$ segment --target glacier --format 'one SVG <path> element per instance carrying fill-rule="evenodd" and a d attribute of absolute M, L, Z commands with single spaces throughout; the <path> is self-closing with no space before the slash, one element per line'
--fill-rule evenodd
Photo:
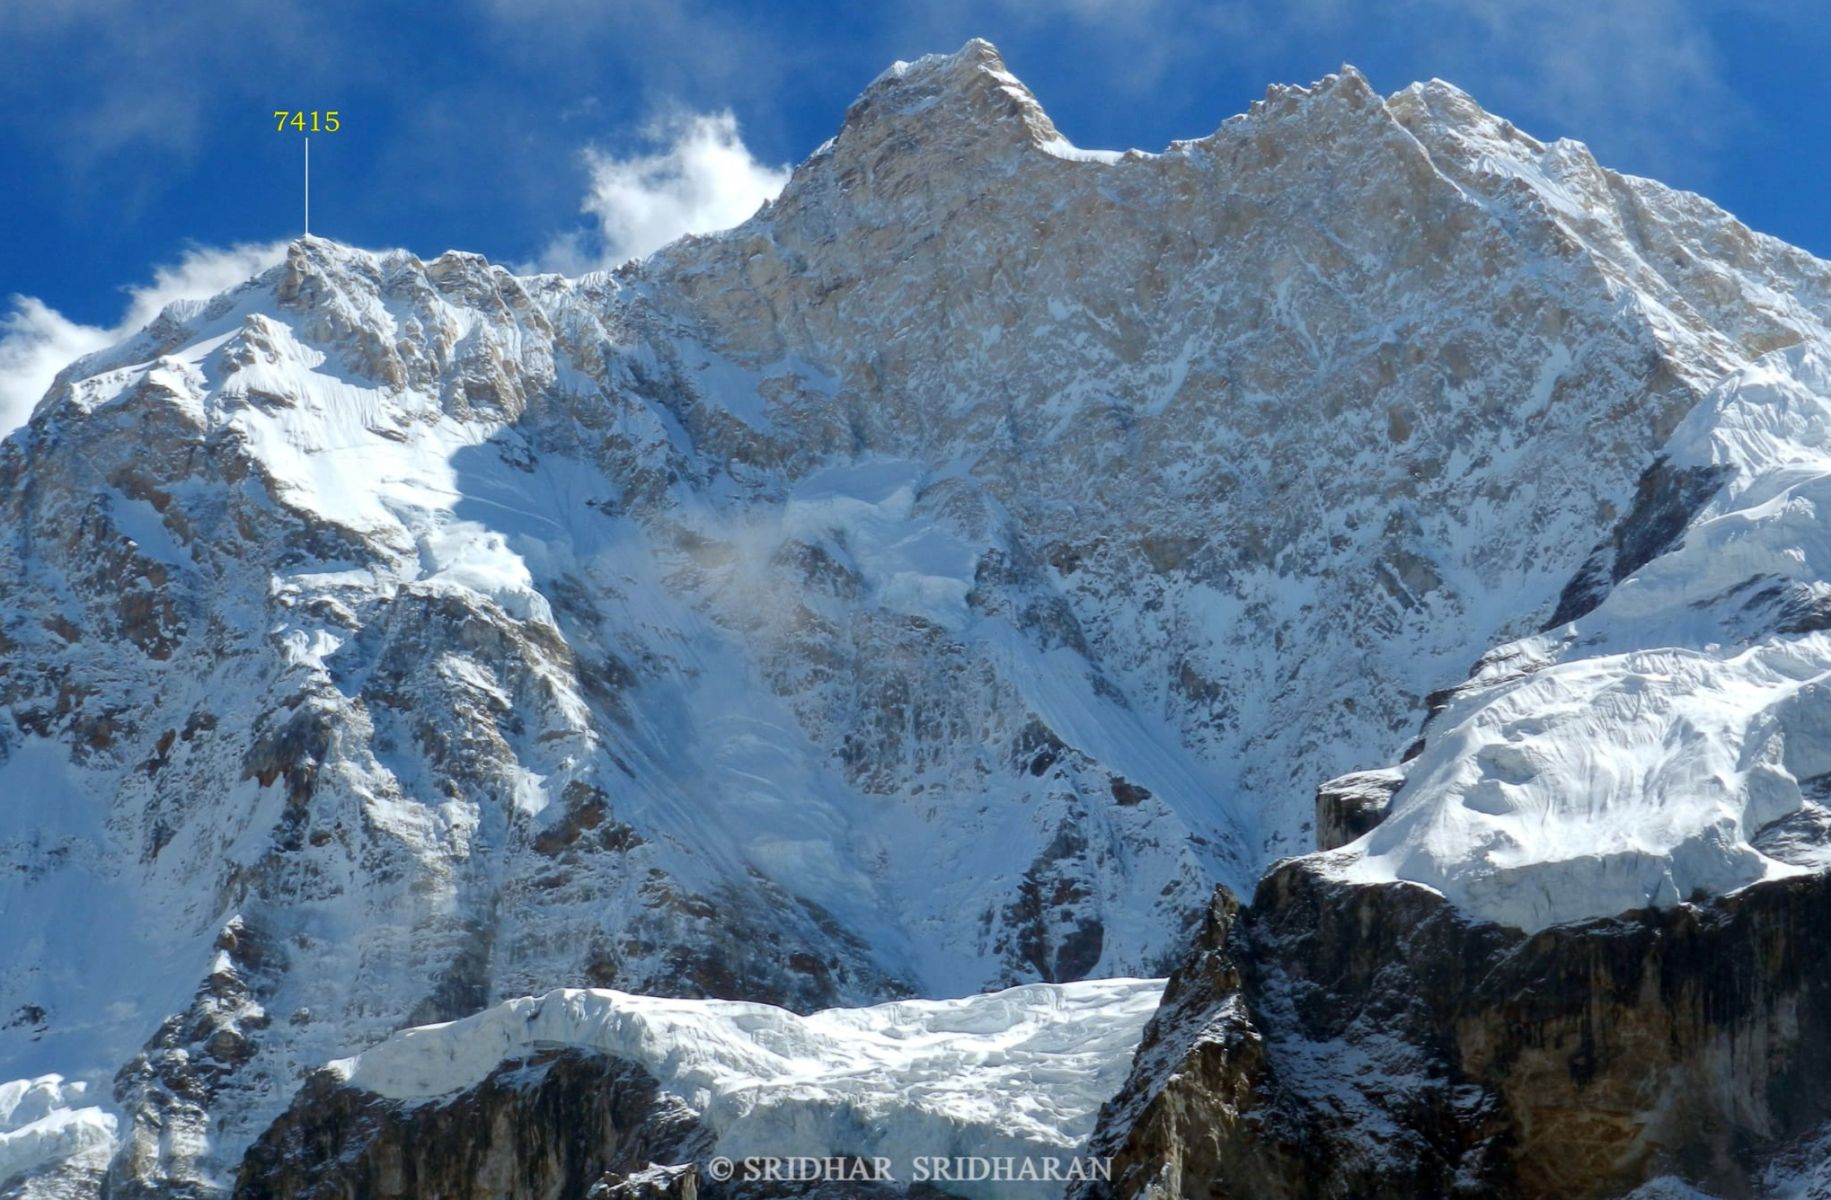
<path fill-rule="evenodd" d="M 519 999 L 449 1024 L 407 1030 L 330 1068 L 347 1085 L 389 1100 L 423 1104 L 473 1088 L 498 1066 L 537 1048 L 582 1048 L 638 1064 L 706 1122 L 715 1137 L 710 1150 L 729 1159 L 850 1156 L 888 1158 L 894 1176 L 908 1180 L 917 1158 L 992 1157 L 1063 1162 L 1081 1148 L 1100 1105 L 1122 1082 L 1130 1054 L 1163 989 L 1158 980 L 1100 980 L 1061 985 L 1037 984 L 953 1000 L 912 1000 L 800 1016 L 771 1006 L 718 1001 L 670 1000 L 606 990 L 567 990 Z M 963 1196 L 1001 1195 L 995 1182 L 962 1185 Z"/>
<path fill-rule="evenodd" d="M 1365 882 L 1401 880 L 1432 887 L 1471 913 L 1525 930 L 1730 892 L 1757 881 L 1831 869 L 1831 641 L 1826 638 L 1831 552 L 1818 506 L 1830 500 L 1831 360 L 1823 347 L 1804 345 L 1775 350 L 1725 379 L 1677 430 L 1665 453 L 1669 470 L 1701 470 L 1724 482 L 1691 520 L 1678 544 L 1625 578 L 1589 613 L 1492 652 L 1434 721 L 1424 752 L 1407 765 L 1388 820 L 1329 859 L 1329 871 L 1344 879 Z"/>

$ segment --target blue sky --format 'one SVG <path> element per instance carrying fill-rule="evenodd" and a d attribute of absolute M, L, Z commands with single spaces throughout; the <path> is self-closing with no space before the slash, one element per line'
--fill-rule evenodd
<path fill-rule="evenodd" d="M 991 38 L 1069 138 L 1086 147 L 1149 148 L 1208 132 L 1276 82 L 1307 82 L 1350 60 L 1387 92 L 1433 74 L 1453 81 L 1533 134 L 1584 139 L 1604 163 L 1708 194 L 1755 227 L 1831 257 L 1831 134 L 1831 7 L 1764 0 L 1445 0 L 1192 3 L 1187 0 L 938 0 L 906 4 L 735 3 L 730 0 L 449 0 L 442 4 L 283 0 L 145 3 L 131 0 L 10 0 L 0 6 L 0 257 L 0 372 L 14 382 L 138 318 L 168 296 L 221 285 L 299 228 L 300 140 L 273 132 L 274 108 L 338 108 L 344 129 L 313 140 L 313 231 L 363 245 L 474 249 L 500 261 L 583 269 L 691 225 L 734 221 L 836 128 L 848 103 L 891 60 L 956 49 L 970 35 Z"/>

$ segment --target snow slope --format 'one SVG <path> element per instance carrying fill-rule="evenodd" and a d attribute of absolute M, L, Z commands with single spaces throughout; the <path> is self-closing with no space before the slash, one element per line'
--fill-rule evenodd
<path fill-rule="evenodd" d="M 1471 912 L 1526 929 L 1732 890 L 1758 880 L 1831 868 L 1831 572 L 1831 537 L 1820 514 L 1831 501 L 1831 361 L 1822 347 L 1800 346 L 1774 352 L 1725 380 L 1677 431 L 1666 452 L 1672 469 L 1705 469 L 1726 481 L 1684 528 L 1679 544 L 1622 580 L 1592 612 L 1494 652 L 1435 722 L 1385 823 L 1329 860 L 1340 875 L 1357 880 L 1404 879 L 1433 886 Z"/>
<path fill-rule="evenodd" d="M 0 1181 L 52 1166 L 97 1170 L 105 1167 L 115 1146 L 117 1118 L 102 1107 L 84 1103 L 89 1097 L 85 1085 L 53 1074 L 0 1084 Z"/>
<path fill-rule="evenodd" d="M 406 1030 L 333 1068 L 352 1086 L 395 1100 L 417 1102 L 445 1097 L 475 1086 L 501 1064 L 536 1048 L 577 1047 L 636 1062 L 700 1116 L 716 1136 L 712 1152 L 729 1158 L 851 1155 L 888 1158 L 897 1177 L 910 1178 L 916 1157 L 982 1156 L 1023 1158 L 1064 1160 L 1079 1150 L 1100 1105 L 1122 1082 L 1135 1045 L 1162 992 L 1162 980 L 1103 980 L 1064 985 L 1034 985 L 954 1000 L 914 1000 L 800 1016 L 768 1005 L 663 999 L 605 990 L 567 990 L 512 1001 L 454 1023 Z M 963 1194 L 997 1196 L 997 1186 L 983 1183 Z"/>

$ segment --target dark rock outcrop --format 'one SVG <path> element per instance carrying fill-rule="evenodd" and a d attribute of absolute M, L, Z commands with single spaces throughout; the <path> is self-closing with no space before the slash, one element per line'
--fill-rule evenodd
<path fill-rule="evenodd" d="M 311 1075 L 288 1109 L 257 1141 L 242 1162 L 233 1195 L 236 1200 L 696 1200 L 944 1200 L 952 1194 L 930 1185 L 851 1180 L 842 1170 L 835 1179 L 801 1182 L 758 1179 L 741 1160 L 735 1178 L 723 1179 L 700 1170 L 714 1152 L 713 1136 L 695 1111 L 634 1062 L 580 1049 L 555 1047 L 505 1061 L 473 1087 L 435 1100 L 413 1103 L 392 1100 L 347 1083 L 331 1070 Z"/>
<path fill-rule="evenodd" d="M 1405 781 L 1403 773 L 1394 769 L 1377 769 L 1344 775 L 1323 783 L 1317 790 L 1315 827 L 1318 850 L 1331 850 L 1354 841 L 1378 825 L 1388 810 L 1392 798 Z"/>
<path fill-rule="evenodd" d="M 1647 467 L 1638 481 L 1633 506 L 1591 554 L 1576 576 L 1564 588 L 1555 611 L 1543 628 L 1549 630 L 1575 620 L 1594 610 L 1617 584 L 1678 543 L 1690 520 L 1731 476 L 1730 468 L 1719 466 L 1676 467 L 1663 456 Z"/>
<path fill-rule="evenodd" d="M 325 1200 L 439 1197 L 443 1200 L 557 1200 L 588 1195 L 694 1198 L 696 1178 L 692 1171 L 652 1172 L 652 1165 L 684 1162 L 698 1153 L 706 1136 L 693 1111 L 660 1090 L 654 1079 L 633 1063 L 568 1048 L 504 1063 L 475 1087 L 441 1101 L 408 1106 L 343 1084 L 336 1075 L 323 1071 L 310 1078 L 289 1109 L 256 1143 L 243 1162 L 234 1194 L 240 1200 Z"/>
<path fill-rule="evenodd" d="M 654 1165 L 627 1175 L 607 1174 L 587 1192 L 587 1200 L 698 1200 L 698 1167 L 692 1163 L 674 1166 Z"/>
<path fill-rule="evenodd" d="M 1612 1197 L 1667 1175 L 1724 1196 L 1755 1195 L 1762 1173 L 1831 1117 L 1831 945 L 1831 875 L 1766 882 L 1711 901 L 1550 928 L 1534 935 L 1469 919 L 1431 890 L 1411 885 L 1349 885 L 1324 877 L 1310 860 L 1292 860 L 1267 876 L 1247 909 L 1220 895 L 1142 1042 L 1129 1083 L 1104 1109 L 1089 1152 L 1113 1157 L 1113 1183 L 1080 1196 L 1277 1198 Z"/>

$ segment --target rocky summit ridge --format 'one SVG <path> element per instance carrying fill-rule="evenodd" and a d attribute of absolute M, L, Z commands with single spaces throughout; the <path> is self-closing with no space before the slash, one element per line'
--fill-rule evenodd
<path fill-rule="evenodd" d="M 312 1066 L 358 1053 L 393 1032 L 563 986 L 766 1001 L 796 1009 L 1169 970 L 1199 933 L 1217 882 L 1243 895 L 1272 861 L 1313 849 L 1316 785 L 1423 749 L 1383 822 L 1318 868 L 1370 884 L 1416 877 L 1483 919 L 1525 927 L 1731 888 L 1816 861 L 1814 766 L 1768 748 L 1768 772 L 1668 821 L 1660 761 L 1582 847 L 1526 845 L 1515 825 L 1559 819 L 1553 764 L 1602 754 L 1628 722 L 1503 724 L 1534 747 L 1492 751 L 1479 706 L 1552 662 L 1611 652 L 1616 687 L 1657 644 L 1721 658 L 1724 694 L 1740 660 L 1667 591 L 1662 622 L 1638 623 L 1632 583 L 1701 520 L 1757 521 L 1820 425 L 1804 406 L 1831 335 L 1831 266 L 1746 228 L 1701 198 L 1604 169 L 1576 142 L 1539 143 L 1436 80 L 1382 97 L 1353 69 L 1267 96 L 1208 135 L 1150 154 L 1076 149 L 984 42 L 886 71 L 755 218 L 601 275 L 520 277 L 473 254 L 375 253 L 307 237 L 269 272 L 208 302 L 176 304 L 130 340 L 70 366 L 0 456 L 0 887 L 13 929 L 0 970 L 0 1075 L 89 1081 L 79 1154 L 46 1171 L 115 1194 L 218 1194 Z M 1774 679 L 1818 660 L 1811 555 L 1756 614 L 1725 598 Z M 1797 429 L 1744 404 L 1732 462 L 1707 417 L 1777 376 Z M 1764 525 L 1767 561 L 1783 563 L 1799 522 Z M 1732 516 L 1720 486 L 1768 477 Z M 1799 826 L 1764 846 L 1750 812 Z M 1587 892 L 1599 848 L 1610 885 Z"/>

